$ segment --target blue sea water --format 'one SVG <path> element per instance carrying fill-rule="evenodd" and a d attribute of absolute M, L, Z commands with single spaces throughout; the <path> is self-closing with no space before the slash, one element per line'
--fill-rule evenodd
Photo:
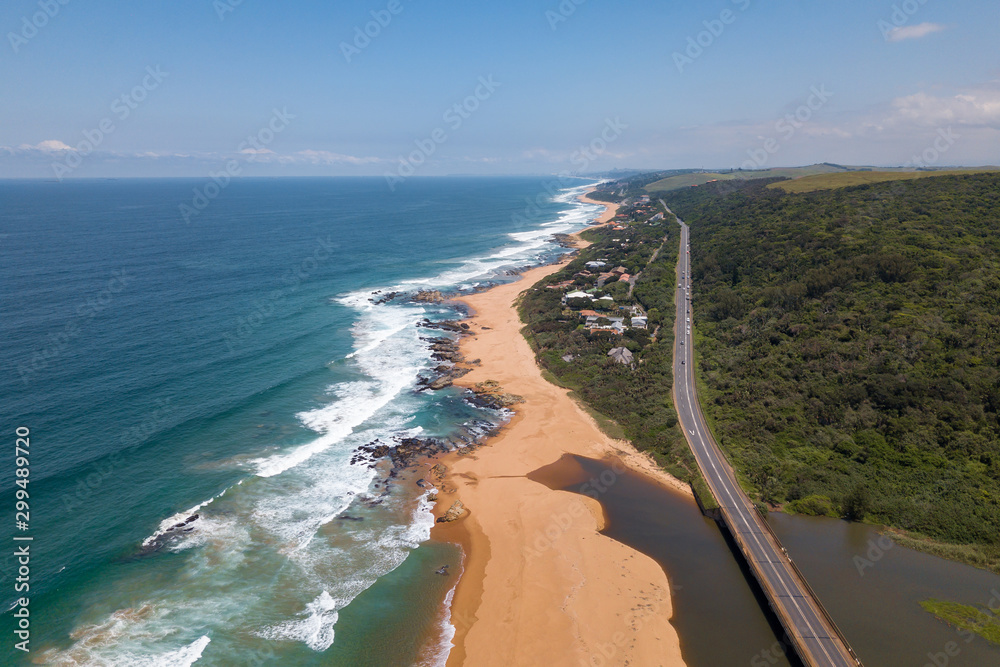
<path fill-rule="evenodd" d="M 31 560 L 31 655 L 23 655 L 4 640 L 0 662 L 72 665 L 439 664 L 448 651 L 448 618 L 441 603 L 456 579 L 432 573 L 444 563 L 459 572 L 462 557 L 455 548 L 427 541 L 432 522 L 424 489 L 385 482 L 374 470 L 349 462 L 358 445 L 409 436 L 469 439 L 483 420 L 497 422 L 504 416 L 471 407 L 458 389 L 419 392 L 417 376 L 435 365 L 420 320 L 452 319 L 460 314 L 447 305 L 376 300 L 390 291 L 471 290 L 488 282 L 509 280 L 508 270 L 551 261 L 562 252 L 551 234 L 579 230 L 601 210 L 575 199 L 592 182 L 529 178 L 430 178 L 410 180 L 391 193 L 382 179 L 247 179 L 233 182 L 186 223 L 178 209 L 203 182 L 189 179 L 0 182 L 0 282 L 2 286 L 0 399 L 11 451 L 16 426 L 30 427 L 30 510 Z M 0 559 L 0 597 L 8 608 L 15 598 L 13 550 L 5 546 Z M 14 467 L 0 468 L 4 507 L 14 509 Z M 0 541 L 12 545 L 13 516 L 0 527 Z M 3 632 L 8 638 L 15 622 L 8 611 Z M 179 531 L 168 529 L 198 514 Z"/>

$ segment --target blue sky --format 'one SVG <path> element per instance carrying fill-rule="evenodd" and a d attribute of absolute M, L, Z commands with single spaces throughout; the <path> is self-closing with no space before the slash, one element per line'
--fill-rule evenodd
<path fill-rule="evenodd" d="M 178 0 L 169 2 L 86 0 L 7 0 L 0 9 L 0 177 L 203 175 L 231 166 L 238 175 L 550 173 L 620 168 L 784 166 L 827 161 L 849 164 L 901 165 L 931 158 L 936 165 L 1000 163 L 1000 5 L 993 0 L 770 0 L 716 0 L 696 3 L 659 0 L 513 0 L 469 3 L 392 0 L 267 2 L 263 0 Z"/>

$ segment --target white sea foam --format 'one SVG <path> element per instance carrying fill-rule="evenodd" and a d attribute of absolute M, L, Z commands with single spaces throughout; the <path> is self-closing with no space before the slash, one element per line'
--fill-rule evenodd
<path fill-rule="evenodd" d="M 188 667 L 198 661 L 211 640 L 206 634 L 190 643 L 171 650 L 156 652 L 151 647 L 177 642 L 174 636 L 179 630 L 163 622 L 169 613 L 165 606 L 146 602 L 138 607 L 117 610 L 101 623 L 80 627 L 72 633 L 75 643 L 65 650 L 47 650 L 40 656 L 45 663 L 62 667 L 90 666 L 97 665 L 104 667 Z"/>
<path fill-rule="evenodd" d="M 188 667 L 200 659 L 204 650 L 211 641 L 208 636 L 203 636 L 191 644 L 173 652 L 167 653 L 161 656 L 153 658 L 149 664 L 156 667 Z"/>
<path fill-rule="evenodd" d="M 537 261 L 541 252 L 550 245 L 549 240 L 553 234 L 575 231 L 589 224 L 601 210 L 601 206 L 578 201 L 577 197 L 591 188 L 593 183 L 567 189 L 551 197 L 553 201 L 572 205 L 569 209 L 558 214 L 555 220 L 539 221 L 537 228 L 507 233 L 514 242 L 495 251 L 489 255 L 467 259 L 458 266 L 431 277 L 413 279 L 381 288 L 384 293 L 393 291 L 402 292 L 433 288 L 447 288 L 468 283 L 480 282 L 504 267 L 519 266 Z M 341 301 L 346 305 L 367 300 L 371 295 L 370 291 L 351 293 Z"/>
<path fill-rule="evenodd" d="M 440 633 L 436 643 L 426 649 L 418 667 L 445 667 L 451 650 L 454 646 L 453 640 L 456 633 L 456 628 L 451 619 L 451 609 L 454 596 L 461 574 L 455 578 L 455 583 L 446 595 L 442 608 L 442 618 L 440 622 Z"/>
<path fill-rule="evenodd" d="M 74 645 L 57 656 L 83 656 L 54 664 L 161 665 L 192 665 L 209 644 L 209 633 L 196 640 L 188 634 L 191 627 L 255 632 L 244 627 L 247 609 L 253 609 L 261 637 L 300 642 L 319 652 L 333 644 L 338 612 L 379 579 L 402 564 L 413 549 L 428 539 L 434 522 L 426 492 L 409 514 L 403 513 L 394 496 L 377 497 L 369 491 L 375 473 L 365 465 L 350 466 L 351 452 L 368 441 L 420 433 L 409 420 L 425 399 L 412 393 L 417 373 L 432 364 L 425 332 L 415 326 L 421 318 L 445 312 L 432 306 L 393 302 L 375 305 L 368 290 L 339 296 L 338 303 L 357 311 L 353 349 L 345 367 L 357 377 L 329 388 L 330 403 L 296 415 L 304 426 L 318 434 L 310 441 L 252 461 L 256 474 L 198 505 L 163 520 L 155 533 L 143 542 L 147 546 L 196 512 L 201 516 L 167 545 L 171 551 L 186 553 L 183 587 L 149 592 L 155 597 L 139 611 L 114 612 L 105 622 L 84 629 Z M 583 227 L 600 207 L 574 201 L 585 188 L 574 188 L 554 198 L 573 205 L 563 215 L 535 229 L 512 233 L 510 244 L 487 256 L 472 258 L 433 277 L 411 280 L 383 290 L 401 291 L 484 282 L 506 267 L 522 266 L 541 256 L 551 234 Z M 359 496 L 385 503 L 386 512 L 330 526 Z M 284 619 L 269 602 L 281 591 L 302 611 Z M 436 662 L 443 663 L 450 649 L 454 628 L 446 616 Z M 263 566 L 265 584 L 253 585 Z M 204 509 L 231 490 L 227 497 L 205 513 Z"/>
<path fill-rule="evenodd" d="M 204 501 L 185 511 L 179 512 L 161 521 L 156 531 L 142 542 L 143 547 L 149 547 L 156 540 L 164 535 L 173 527 L 181 523 L 208 505 L 224 495 L 231 487 L 229 487 L 215 496 Z M 184 527 L 188 528 L 192 527 L 197 521 Z"/>
<path fill-rule="evenodd" d="M 333 644 L 335 635 L 334 626 L 338 620 L 337 603 L 325 589 L 320 595 L 307 605 L 302 613 L 306 618 L 287 621 L 256 632 L 257 636 L 267 639 L 300 641 L 315 651 L 324 651 Z"/>
<path fill-rule="evenodd" d="M 407 388 L 413 386 L 417 375 L 430 359 L 426 344 L 420 340 L 416 324 L 425 312 L 423 308 L 401 307 L 377 307 L 354 294 L 342 299 L 342 303 L 361 310 L 361 318 L 355 326 L 353 333 L 358 347 L 351 357 L 358 370 L 368 379 L 343 384 L 329 388 L 336 399 L 330 405 L 298 414 L 303 424 L 323 435 L 288 452 L 252 461 L 257 467 L 256 474 L 261 477 L 272 477 L 303 463 L 315 455 L 341 442 Z"/>

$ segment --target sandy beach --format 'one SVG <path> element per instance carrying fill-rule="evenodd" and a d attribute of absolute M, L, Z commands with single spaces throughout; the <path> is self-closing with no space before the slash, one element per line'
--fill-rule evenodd
<path fill-rule="evenodd" d="M 561 389 L 543 379 L 531 349 L 520 333 L 521 324 L 513 304 L 519 293 L 560 268 L 556 264 L 527 271 L 519 281 L 462 299 L 474 314 L 468 321 L 473 333 L 462 340 L 464 358 L 482 360 L 460 383 L 466 387 L 485 380 L 499 381 L 505 391 L 522 396 L 526 402 L 515 406 L 516 414 L 500 434 L 469 455 L 450 455 L 442 461 L 449 468 L 434 512 L 440 517 L 459 499 L 468 510 L 459 521 L 435 524 L 433 538 L 461 543 L 466 555 L 464 569 L 450 609 L 456 632 L 448 665 L 683 665 L 678 637 L 670 621 L 672 611 L 668 579 L 662 568 L 650 558 L 600 533 L 605 517 L 598 501 L 584 495 L 554 490 L 525 476 L 560 459 L 564 454 L 615 459 L 661 483 L 689 492 L 687 486 L 665 473 L 626 442 L 612 440 L 600 431 L 594 421 Z M 589 200 L 608 207 L 597 222 L 605 222 L 615 214 L 616 206 Z"/>

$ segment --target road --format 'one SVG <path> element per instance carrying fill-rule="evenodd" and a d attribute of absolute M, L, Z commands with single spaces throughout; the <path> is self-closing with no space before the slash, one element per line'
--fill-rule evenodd
<path fill-rule="evenodd" d="M 722 510 L 723 518 L 744 555 L 802 661 L 809 666 L 855 667 L 860 664 L 777 539 L 736 481 L 734 473 L 711 434 L 698 403 L 694 371 L 693 339 L 691 333 L 690 291 L 691 285 L 689 239 L 689 227 L 678 218 L 682 230 L 680 258 L 678 262 L 677 315 L 675 328 L 674 381 L 674 398 L 680 422 L 704 476 Z"/>

